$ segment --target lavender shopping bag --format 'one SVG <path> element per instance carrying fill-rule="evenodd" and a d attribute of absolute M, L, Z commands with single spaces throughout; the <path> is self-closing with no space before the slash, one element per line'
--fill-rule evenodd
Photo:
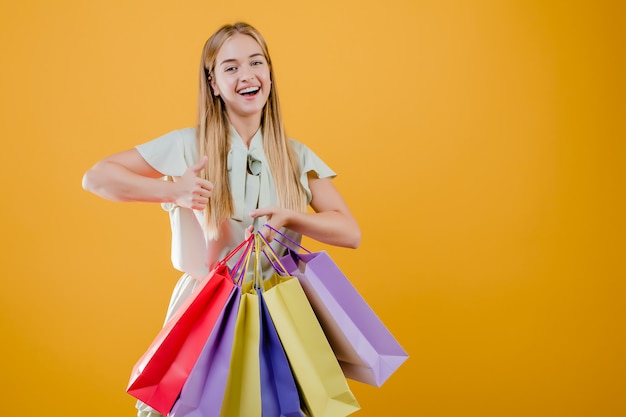
<path fill-rule="evenodd" d="M 236 287 L 226 305 L 213 331 L 210 335 L 203 349 L 182 390 L 180 395 L 168 417 L 219 417 L 229 371 L 233 344 L 235 325 L 239 308 L 242 288 Z"/>
<path fill-rule="evenodd" d="M 288 254 L 280 259 L 289 273 L 298 279 L 317 317 L 346 377 L 360 382 L 379 387 L 393 374 L 408 357 L 407 353 L 400 345 L 344 274 L 325 251 L 312 253 L 278 231 L 273 229 L 280 235 L 307 253 L 297 253 L 283 242 L 278 241 L 290 250 Z"/>

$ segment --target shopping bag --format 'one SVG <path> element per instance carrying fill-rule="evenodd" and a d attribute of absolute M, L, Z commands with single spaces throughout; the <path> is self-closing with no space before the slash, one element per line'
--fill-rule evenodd
<path fill-rule="evenodd" d="M 252 282 L 242 284 L 242 293 L 236 322 L 230 367 L 220 415 L 224 417 L 261 417 L 262 412 L 261 403 L 260 368 L 259 356 L 260 324 L 258 297 Z"/>
<path fill-rule="evenodd" d="M 169 413 L 223 309 L 235 288 L 228 269 L 226 262 L 248 242 L 244 241 L 221 261 L 216 264 L 214 268 L 159 332 L 149 348 L 134 366 L 128 386 L 127 392 L 164 415 Z"/>
<path fill-rule="evenodd" d="M 235 326 L 241 297 L 240 287 L 236 287 L 226 305 L 198 359 L 182 389 L 180 396 L 170 412 L 169 417 L 219 417 L 221 410 L 230 365 Z"/>
<path fill-rule="evenodd" d="M 317 317 L 346 377 L 360 382 L 379 387 L 407 360 L 408 355 L 349 280 L 325 251 L 311 252 L 278 231 L 276 232 L 297 247 L 302 249 L 307 253 L 297 253 L 286 244 L 277 240 L 289 249 L 288 254 L 280 259 L 289 273 L 297 278 L 314 310 Z"/>
<path fill-rule="evenodd" d="M 275 274 L 263 283 L 264 288 L 263 297 L 289 361 L 291 368 L 301 392 L 305 407 L 312 417 L 343 417 L 361 409 L 350 389 L 334 354 L 298 280 L 293 277 Z"/>
<path fill-rule="evenodd" d="M 344 417 L 360 409 L 357 401 L 350 389 L 334 354 L 297 279 L 290 277 L 281 277 L 275 285 L 264 293 L 265 301 L 298 383 L 301 389 L 306 408 L 311 412 L 312 417 L 322 416 L 331 417 Z"/>
<path fill-rule="evenodd" d="M 243 275 L 238 279 L 242 281 L 248 266 L 250 253 L 254 252 L 251 281 L 243 284 L 243 293 L 237 327 L 239 334 L 235 339 L 227 389 L 221 415 L 225 417 L 236 416 L 253 417 L 257 416 L 284 417 L 301 417 L 299 396 L 297 387 L 287 359 L 262 297 L 259 251 L 260 246 L 258 236 L 255 236 L 253 251 L 249 252 L 246 266 L 242 269 Z"/>
<path fill-rule="evenodd" d="M 298 389 L 288 360 L 264 300 L 262 289 L 256 289 L 259 297 L 261 331 L 260 336 L 260 363 L 262 406 L 262 416 L 303 417 Z"/>

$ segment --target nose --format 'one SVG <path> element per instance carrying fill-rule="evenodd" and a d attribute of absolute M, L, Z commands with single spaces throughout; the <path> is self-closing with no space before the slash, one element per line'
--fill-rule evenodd
<path fill-rule="evenodd" d="M 240 72 L 241 76 L 240 77 L 242 81 L 249 81 L 253 78 L 253 74 L 251 69 L 247 68 L 245 68 Z"/>

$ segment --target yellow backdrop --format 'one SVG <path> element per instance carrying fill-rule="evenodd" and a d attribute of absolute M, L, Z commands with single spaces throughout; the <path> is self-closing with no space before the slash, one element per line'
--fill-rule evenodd
<path fill-rule="evenodd" d="M 0 296 L 1 405 L 6 416 L 134 416 L 133 399 L 124 392 L 130 370 L 161 325 L 170 292 L 179 275 L 169 264 L 169 227 L 166 215 L 157 205 L 110 203 L 82 191 L 81 174 L 99 158 L 195 122 L 198 59 L 206 37 L 223 23 L 245 19 L 259 28 L 270 42 L 289 135 L 307 143 L 340 174 L 336 181 L 362 227 L 364 239 L 358 251 L 326 247 L 412 357 L 381 389 L 350 382 L 363 407 L 358 416 L 550 416 L 625 416 L 624 387 L 624 164 L 625 160 L 624 9 L 617 1 L 423 1 L 419 0 L 215 1 L 41 0 L 1 1 L 0 12 L 2 44 L 0 73 L 2 205 L 3 275 Z M 307 240 L 312 250 L 322 246 Z"/>

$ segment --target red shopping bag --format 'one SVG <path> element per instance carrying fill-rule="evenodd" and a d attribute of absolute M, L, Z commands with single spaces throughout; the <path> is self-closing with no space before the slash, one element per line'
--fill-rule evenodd
<path fill-rule="evenodd" d="M 214 329 L 204 347 L 183 387 L 179 397 L 170 412 L 169 417 L 220 417 L 222 406 L 232 354 L 236 323 L 239 310 L 241 295 L 240 288 L 236 288 L 224 309 L 221 317 L 216 324 Z"/>
<path fill-rule="evenodd" d="M 161 330 L 145 353 L 134 366 L 128 386 L 127 392 L 164 415 L 169 413 L 180 393 L 184 384 L 188 377 L 235 287 L 226 263 L 237 252 L 251 240 L 247 239 L 219 262 Z"/>

